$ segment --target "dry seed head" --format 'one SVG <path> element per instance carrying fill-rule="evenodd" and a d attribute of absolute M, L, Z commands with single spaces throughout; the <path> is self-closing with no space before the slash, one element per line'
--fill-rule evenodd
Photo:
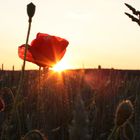
<path fill-rule="evenodd" d="M 36 6 L 32 3 L 31 3 L 27 5 L 27 13 L 29 17 L 29 22 L 31 22 L 31 20 L 35 13 L 35 8 Z"/>
<path fill-rule="evenodd" d="M 134 109 L 132 104 L 130 100 L 125 100 L 120 103 L 119 104 L 117 107 L 116 113 L 115 116 L 115 123 L 117 127 L 118 125 L 118 127 L 123 125 L 132 117 L 133 111 Z"/>

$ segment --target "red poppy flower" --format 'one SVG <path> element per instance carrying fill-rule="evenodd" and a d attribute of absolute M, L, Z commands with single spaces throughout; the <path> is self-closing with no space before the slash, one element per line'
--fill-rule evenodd
<path fill-rule="evenodd" d="M 69 42 L 65 39 L 55 36 L 50 35 L 48 34 L 38 33 L 36 39 L 33 40 L 29 46 L 28 50 L 27 51 L 26 60 L 36 64 L 43 67 L 50 67 L 54 66 L 57 62 L 61 60 L 61 59 L 64 55 L 66 51 L 66 47 L 68 46 Z M 18 54 L 21 59 L 24 59 L 25 43 L 18 48 Z"/>

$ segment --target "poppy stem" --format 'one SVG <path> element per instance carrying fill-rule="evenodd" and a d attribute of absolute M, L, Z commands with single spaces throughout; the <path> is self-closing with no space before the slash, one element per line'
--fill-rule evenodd
<path fill-rule="evenodd" d="M 25 68 L 26 60 L 26 56 L 28 48 L 28 42 L 31 28 L 31 24 L 32 20 L 29 20 L 29 23 L 27 35 L 25 47 L 24 57 L 24 61 L 23 62 L 21 74 L 19 83 L 16 96 L 15 97 L 15 101 L 13 109 L 15 109 L 18 101 L 21 95 L 20 92 L 23 85 L 24 78 Z"/>
<path fill-rule="evenodd" d="M 110 135 L 109 135 L 107 140 L 112 140 L 112 138 L 119 128 L 119 127 L 115 125 Z"/>
<path fill-rule="evenodd" d="M 31 27 L 31 21 L 29 21 L 29 23 L 27 35 L 25 47 L 24 58 L 22 69 L 22 75 L 24 76 L 25 67 L 26 61 L 26 57 L 28 48 L 28 44 L 29 38 Z"/>
<path fill-rule="evenodd" d="M 31 22 L 33 21 L 29 20 L 29 23 L 27 35 L 25 47 L 24 58 L 22 68 L 20 79 L 17 91 L 17 94 L 15 98 L 15 105 L 16 103 L 17 102 L 19 98 L 19 94 L 21 89 L 23 85 L 24 77 L 25 70 L 26 58 L 28 47 L 28 42 L 31 28 Z"/>
<path fill-rule="evenodd" d="M 21 75 L 19 84 L 18 89 L 18 93 L 19 93 L 22 86 L 23 84 L 23 82 L 24 78 L 23 80 L 25 71 L 26 57 L 28 48 L 29 34 L 30 36 L 31 24 L 32 20 L 29 20 L 29 23 L 27 35 L 25 47 L 24 58 L 23 62 Z"/>
<path fill-rule="evenodd" d="M 25 47 L 24 58 L 22 69 L 20 77 L 20 79 L 17 91 L 14 102 L 12 111 L 13 115 L 13 118 L 15 113 L 16 113 L 18 121 L 19 130 L 20 136 L 21 134 L 21 124 L 20 117 L 18 109 L 18 103 L 21 102 L 21 98 L 22 100 L 21 95 L 22 97 L 21 90 L 23 85 L 24 77 L 25 68 L 26 60 L 26 56 L 28 48 L 28 42 L 30 33 L 31 25 L 31 21 L 29 21 L 29 23 L 27 35 Z M 12 119 L 11 120 L 12 122 Z"/>

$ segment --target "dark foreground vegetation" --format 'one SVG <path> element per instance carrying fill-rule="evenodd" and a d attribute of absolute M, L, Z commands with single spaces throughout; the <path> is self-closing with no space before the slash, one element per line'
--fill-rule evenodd
<path fill-rule="evenodd" d="M 25 71 L 24 83 L 19 100 L 18 99 L 16 111 L 12 111 L 16 108 L 13 107 L 14 103 L 20 76 L 20 71 L 8 71 L 0 70 L 0 97 L 4 100 L 5 106 L 4 111 L 0 111 L 0 140 L 40 140 L 44 139 L 53 140 L 114 140 L 140 140 L 140 71 L 133 71 L 106 69 L 86 69 L 84 70 L 71 70 L 60 73 L 45 70 L 39 71 Z M 118 106 L 123 100 L 128 100 L 132 103 L 134 110 L 130 117 L 126 117 L 123 123 L 118 128 L 113 135 L 109 138 L 117 121 L 119 121 L 116 112 Z M 126 107 L 126 111 L 131 110 Z M 127 113 L 122 115 L 127 116 Z"/>

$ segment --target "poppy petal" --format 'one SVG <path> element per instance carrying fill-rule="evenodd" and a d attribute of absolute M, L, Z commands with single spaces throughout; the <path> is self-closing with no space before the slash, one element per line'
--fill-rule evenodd
<path fill-rule="evenodd" d="M 26 60 L 34 63 L 40 66 L 46 67 L 45 66 L 51 67 L 54 66 L 57 62 L 61 60 L 64 55 L 66 51 L 66 47 L 68 46 L 69 42 L 65 39 L 55 36 L 54 36 L 47 34 L 42 33 L 38 33 L 35 40 L 32 41 L 30 46 L 27 52 Z M 25 45 L 23 45 L 19 47 L 19 57 L 23 59 L 24 59 L 24 57 Z"/>
<path fill-rule="evenodd" d="M 18 54 L 21 59 L 24 59 L 25 45 L 24 43 L 23 45 L 21 45 L 18 49 Z M 31 53 L 30 52 L 28 48 L 26 55 L 26 60 L 32 62 L 34 62 L 34 60 Z M 29 45 L 29 47 L 30 47 L 30 46 Z"/>

